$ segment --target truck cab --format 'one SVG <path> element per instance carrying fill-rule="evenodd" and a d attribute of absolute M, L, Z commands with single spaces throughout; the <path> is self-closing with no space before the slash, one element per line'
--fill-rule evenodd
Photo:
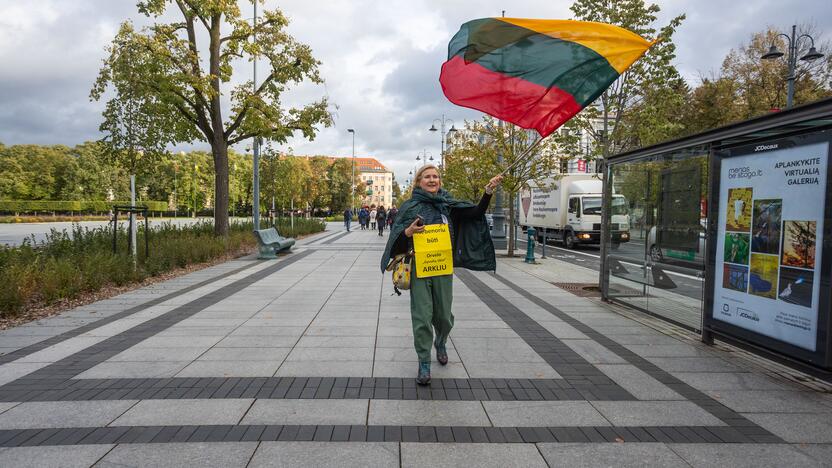
<path fill-rule="evenodd" d="M 566 248 L 573 248 L 580 244 L 601 244 L 601 225 L 602 191 L 603 181 L 595 174 L 566 174 L 551 178 L 539 186 L 532 186 L 519 194 L 520 209 L 519 222 L 524 228 L 533 227 L 537 232 L 538 238 L 542 241 L 544 228 L 548 239 L 561 240 Z M 613 249 L 621 243 L 630 241 L 628 203 L 624 196 L 613 194 L 611 209 L 611 237 Z"/>

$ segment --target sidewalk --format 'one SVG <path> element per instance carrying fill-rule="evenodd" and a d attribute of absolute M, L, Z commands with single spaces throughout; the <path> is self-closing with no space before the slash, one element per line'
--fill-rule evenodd
<path fill-rule="evenodd" d="M 682 330 L 591 298 L 578 297 L 550 283 L 597 281 L 595 271 L 551 258 L 529 266 L 521 258 L 500 258 L 497 274 L 457 270 L 454 285 L 456 323 L 449 344 L 450 363 L 444 368 L 434 361 L 431 387 L 415 386 L 417 363 L 412 344 L 408 295 L 393 296 L 388 274 L 380 275 L 377 265 L 386 239 L 373 231 L 345 232 L 332 223 L 333 230 L 299 241 L 291 253 L 273 261 L 240 259 L 0 333 L 0 466 L 189 466 L 248 467 L 275 466 L 755 466 L 830 466 L 832 455 L 832 396 L 827 385 L 806 386 L 781 376 L 779 369 L 726 346 L 706 347 Z"/>

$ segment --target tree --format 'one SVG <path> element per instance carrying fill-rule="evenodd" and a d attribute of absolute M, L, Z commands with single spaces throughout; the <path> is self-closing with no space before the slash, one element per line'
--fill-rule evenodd
<path fill-rule="evenodd" d="M 724 79 L 729 80 L 736 88 L 736 96 L 735 103 L 740 119 L 746 119 L 758 116 L 786 106 L 787 94 L 786 78 L 788 74 L 788 67 L 786 57 L 775 60 L 764 60 L 760 58 L 773 44 L 783 51 L 789 50 L 786 41 L 773 27 L 753 35 L 749 43 L 731 51 L 723 62 L 721 72 Z M 832 77 L 832 62 L 829 43 L 821 41 L 818 33 L 811 26 L 801 25 L 798 29 L 798 34 L 810 34 L 816 39 L 815 46 L 826 56 L 822 59 L 813 61 L 798 60 L 795 71 L 794 106 L 818 100 L 831 95 L 829 84 Z M 811 42 L 805 40 L 798 41 L 797 57 L 803 57 L 808 51 Z"/>
<path fill-rule="evenodd" d="M 158 20 L 172 4 L 182 20 L 171 23 L 158 23 L 137 32 L 130 22 L 123 23 L 113 42 L 93 91 L 93 99 L 100 99 L 108 85 L 125 75 L 132 94 L 149 103 L 146 110 L 159 131 L 171 142 L 207 141 L 210 145 L 215 173 L 214 184 L 215 234 L 228 235 L 229 173 L 228 146 L 259 136 L 282 145 L 298 130 L 305 138 L 314 139 L 318 125 L 331 125 L 326 97 L 300 108 L 284 108 L 280 102 L 281 94 L 292 85 L 308 80 L 314 83 L 323 83 L 318 71 L 319 62 L 313 57 L 309 47 L 296 41 L 286 30 L 288 19 L 277 9 L 264 11 L 262 22 L 251 24 L 242 16 L 237 2 L 210 0 L 143 0 L 137 4 L 140 13 Z M 229 92 L 221 86 L 231 80 L 234 70 L 232 61 L 245 55 L 255 58 L 264 56 L 267 65 L 265 76 L 255 90 L 252 82 L 241 84 Z M 105 115 L 105 125 L 122 118 L 119 114 Z M 122 53 L 127 50 L 138 55 L 126 64 Z M 230 98 L 230 109 L 223 106 L 223 96 Z"/>
<path fill-rule="evenodd" d="M 360 180 L 359 174 L 355 174 L 353 179 L 353 164 L 351 158 L 336 158 L 329 167 L 327 178 L 329 183 L 328 190 L 331 195 L 331 203 L 330 208 L 335 213 L 341 213 L 348 208 L 352 206 L 352 187 L 355 186 L 355 195 L 356 203 L 360 198 L 359 194 L 365 192 L 366 188 L 364 182 Z"/>
<path fill-rule="evenodd" d="M 524 155 L 526 149 L 538 138 L 537 134 L 508 123 L 499 124 L 493 117 L 485 116 L 481 121 L 466 122 L 461 142 L 445 155 L 445 166 L 442 185 L 458 198 L 476 201 L 482 194 L 485 186 L 492 177 L 511 167 L 505 175 L 502 183 L 509 209 L 509 227 L 514 225 L 515 213 L 513 201 L 522 189 L 532 182 L 543 187 L 546 178 L 556 175 L 559 171 L 561 158 L 555 138 L 544 139 L 533 151 L 531 155 Z M 509 229 L 509 255 L 513 256 L 515 246 L 514 229 Z M 500 154 L 503 159 L 501 163 L 497 158 Z"/>
<path fill-rule="evenodd" d="M 392 191 L 394 203 L 400 205 L 402 201 L 402 193 L 401 188 L 397 181 L 395 179 L 393 180 Z"/>
<path fill-rule="evenodd" d="M 672 62 L 675 57 L 675 46 L 672 41 L 672 36 L 685 17 L 684 13 L 675 17 L 666 25 L 658 29 L 655 24 L 660 7 L 654 4 L 647 5 L 643 0 L 623 0 L 612 2 L 608 0 L 576 0 L 570 8 L 577 19 L 613 24 L 648 38 L 659 36 L 660 40 L 614 82 L 600 97 L 595 105 L 589 106 L 579 113 L 573 125 L 580 127 L 595 143 L 593 156 L 606 158 L 613 154 L 637 147 L 641 142 L 631 137 L 633 128 L 639 127 L 638 119 L 645 116 L 657 115 L 657 120 L 682 110 L 680 102 L 676 101 L 676 107 L 668 105 L 667 96 L 673 96 L 683 82 Z M 601 128 L 596 128 L 592 122 L 600 118 L 603 124 Z M 650 135 L 650 139 L 662 138 L 657 135 Z M 640 131 L 643 135 L 646 130 L 643 125 Z M 632 109 L 639 109 L 635 114 Z"/>

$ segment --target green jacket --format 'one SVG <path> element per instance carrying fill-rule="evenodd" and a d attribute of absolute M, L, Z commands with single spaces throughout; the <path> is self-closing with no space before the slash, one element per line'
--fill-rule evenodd
<path fill-rule="evenodd" d="M 443 214 L 446 218 L 451 229 L 451 239 L 453 250 L 454 267 L 480 271 L 496 271 L 496 256 L 485 213 L 492 195 L 485 194 L 477 205 L 452 198 L 448 192 L 442 189 L 434 196 L 417 188 L 413 192 L 413 197 L 402 204 L 392 227 L 384 253 L 381 259 L 380 270 L 384 272 L 391 258 L 412 248 L 412 240 L 404 235 L 404 230 L 420 215 L 429 225 L 440 220 Z"/>

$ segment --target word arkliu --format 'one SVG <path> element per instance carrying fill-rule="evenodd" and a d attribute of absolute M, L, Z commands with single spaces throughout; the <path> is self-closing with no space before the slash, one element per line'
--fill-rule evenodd
<path fill-rule="evenodd" d="M 441 265 L 436 265 L 424 266 L 422 270 L 423 273 L 434 272 L 444 271 L 448 270 L 447 265 L 443 264 Z"/>

